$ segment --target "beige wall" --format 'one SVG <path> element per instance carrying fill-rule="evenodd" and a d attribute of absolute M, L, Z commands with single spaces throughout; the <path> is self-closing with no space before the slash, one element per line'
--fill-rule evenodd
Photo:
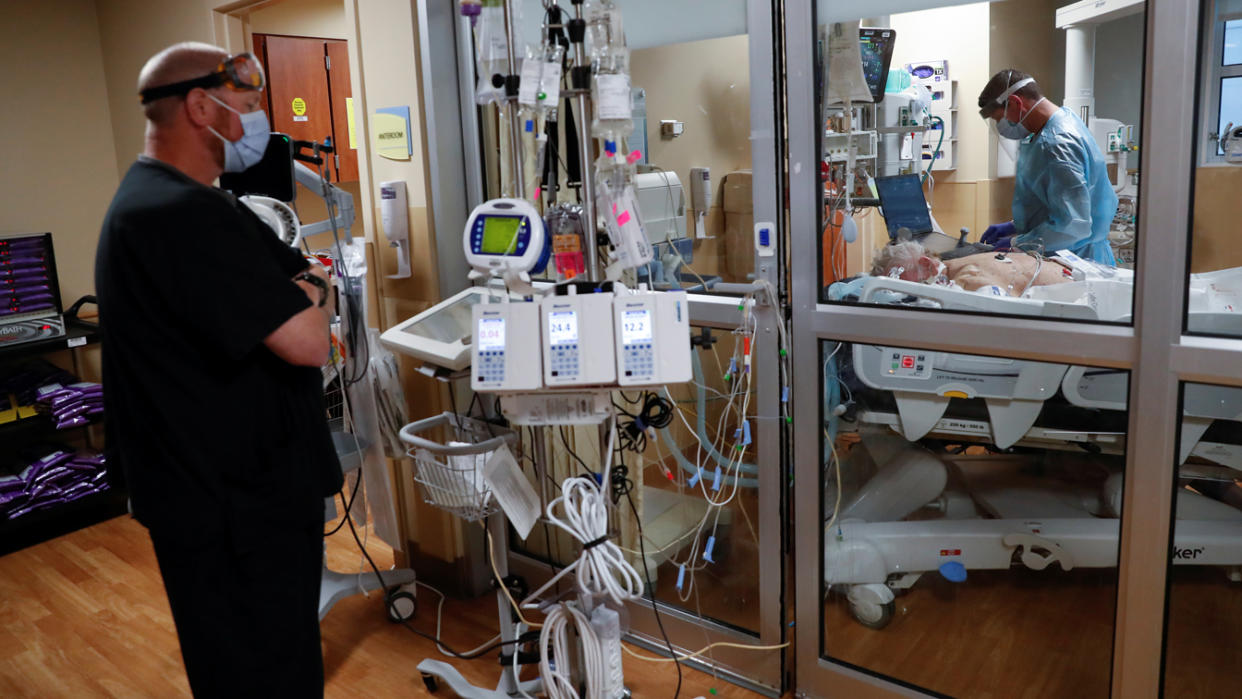
<path fill-rule="evenodd" d="M 719 236 L 714 240 L 695 241 L 693 266 L 700 274 L 715 274 L 724 271 L 724 256 L 727 243 L 723 236 L 720 182 L 730 171 L 751 168 L 749 50 L 748 36 L 742 35 L 635 50 L 631 58 L 632 85 L 646 89 L 649 162 L 677 173 L 684 186 L 688 184 L 690 167 L 710 167 L 714 189 L 713 206 L 708 218 L 709 235 Z M 663 118 L 685 123 L 685 134 L 674 139 L 661 140 L 659 124 Z M 748 249 L 753 249 L 753 242 L 749 239 L 734 244 L 745 243 Z M 692 235 L 693 227 L 688 225 L 688 234 Z"/>
<path fill-rule="evenodd" d="M 345 40 L 349 38 L 349 28 L 346 21 L 344 0 L 280 0 L 251 11 L 243 16 L 250 33 L 276 34 Z"/>
<path fill-rule="evenodd" d="M 67 306 L 83 294 L 94 293 L 93 266 L 101 222 L 118 183 L 111 119 L 101 63 L 101 42 L 93 0 L 67 0 L 55 3 L 17 0 L 5 3 L 5 20 L 0 26 L 0 59 L 8 68 L 4 82 L 8 96 L 0 102 L 0 149 L 6 165 L 0 169 L 0 192 L 5 204 L 0 232 L 52 232 L 58 264 L 62 297 Z"/>
<path fill-rule="evenodd" d="M 975 99 L 992 74 L 988 66 L 989 28 L 989 3 L 964 5 L 891 15 L 889 25 L 897 32 L 891 68 L 900 70 L 905 64 L 930 60 L 948 60 L 950 79 L 958 83 L 957 133 L 958 137 L 958 166 L 956 170 L 936 172 L 937 182 L 971 182 L 988 177 L 988 126 L 976 116 Z"/>
<path fill-rule="evenodd" d="M 115 167 L 123 173 L 143 149 L 144 122 L 136 93 L 137 76 L 145 61 L 161 49 L 180 41 L 199 41 L 220 44 L 216 37 L 212 10 L 221 0 L 172 0 L 164 2 L 150 2 L 146 0 L 96 0 L 107 98 L 110 107 L 115 147 Z"/>

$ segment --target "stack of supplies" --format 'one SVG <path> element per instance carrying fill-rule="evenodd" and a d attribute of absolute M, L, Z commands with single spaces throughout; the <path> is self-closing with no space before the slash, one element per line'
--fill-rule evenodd
<path fill-rule="evenodd" d="M 30 513 L 76 500 L 90 494 L 102 492 L 109 489 L 104 454 L 94 451 L 75 452 L 59 449 L 30 464 L 17 475 L 0 476 L 0 515 L 12 520 Z"/>
<path fill-rule="evenodd" d="M 103 413 L 103 403 L 102 386 L 98 383 L 78 382 L 62 386 L 58 383 L 52 383 L 39 387 L 36 392 L 35 406 L 39 413 L 49 415 L 54 420 L 57 429 L 67 429 L 87 424 Z"/>
<path fill-rule="evenodd" d="M 66 429 L 86 424 L 102 414 L 102 389 L 99 384 L 83 382 L 71 373 L 43 360 L 38 360 L 19 365 L 0 376 L 0 424 L 33 417 L 40 413 L 50 416 L 58 429 Z"/>

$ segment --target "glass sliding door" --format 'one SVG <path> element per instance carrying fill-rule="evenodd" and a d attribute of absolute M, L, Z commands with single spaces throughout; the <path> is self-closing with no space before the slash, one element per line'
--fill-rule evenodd
<path fill-rule="evenodd" d="M 1193 161 L 1197 154 L 1195 109 L 1200 20 L 1198 4 L 1163 0 L 1140 2 L 976 2 L 878 0 L 866 6 L 827 2 L 786 5 L 791 312 L 793 330 L 797 687 L 808 696 L 1019 696 L 1152 697 L 1160 695 L 1166 572 L 1171 556 L 1185 547 L 1172 531 L 1178 430 L 1178 380 L 1204 371 L 1242 377 L 1220 347 L 1182 336 L 1186 303 L 1202 304 L 1185 278 Z M 1176 575 L 1212 575 L 1208 568 L 1187 568 Z"/>

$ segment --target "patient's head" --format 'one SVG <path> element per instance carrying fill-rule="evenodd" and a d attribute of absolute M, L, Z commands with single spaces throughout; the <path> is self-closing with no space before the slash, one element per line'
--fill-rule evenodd
<path fill-rule="evenodd" d="M 933 279 L 939 274 L 941 263 L 938 257 L 926 250 L 922 244 L 914 241 L 901 241 L 885 246 L 874 254 L 871 272 L 872 276 L 896 276 L 903 280 L 921 282 Z M 900 270 L 897 274 L 893 274 L 895 270 Z"/>

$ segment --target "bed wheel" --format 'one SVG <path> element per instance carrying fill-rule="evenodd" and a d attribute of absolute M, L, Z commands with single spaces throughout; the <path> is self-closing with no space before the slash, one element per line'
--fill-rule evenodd
<path fill-rule="evenodd" d="M 438 684 L 435 677 L 432 674 L 422 673 L 422 679 L 427 690 L 432 693 L 436 692 L 438 688 Z"/>
<path fill-rule="evenodd" d="M 887 626 L 894 616 L 895 608 L 895 600 L 892 590 L 882 584 L 857 584 L 850 587 L 847 597 L 850 615 L 859 623 L 867 628 L 879 630 Z"/>
<path fill-rule="evenodd" d="M 859 623 L 868 628 L 878 630 L 887 626 L 892 619 L 895 611 L 895 602 L 880 603 L 866 602 L 858 603 L 851 601 L 849 608 L 850 615 Z"/>

